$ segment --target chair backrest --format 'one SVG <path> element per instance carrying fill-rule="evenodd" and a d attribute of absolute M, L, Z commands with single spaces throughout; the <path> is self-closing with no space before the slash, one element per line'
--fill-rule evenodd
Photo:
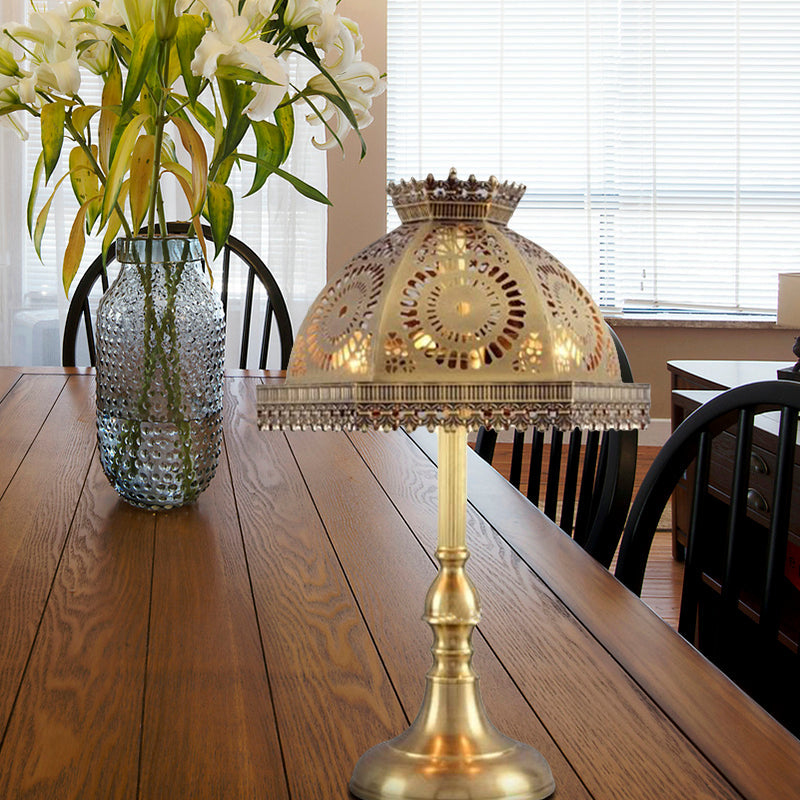
<path fill-rule="evenodd" d="M 544 462 L 545 433 L 536 430 L 529 432 L 528 478 L 526 496 L 565 531 L 606 567 L 610 566 L 622 532 L 633 491 L 638 443 L 638 431 L 608 431 L 602 434 L 596 431 L 585 433 L 576 428 L 569 434 L 567 452 L 562 474 L 564 434 L 555 428 L 550 431 L 550 450 L 544 475 L 545 487 L 543 505 L 540 499 Z M 514 431 L 509 481 L 520 489 L 525 450 L 526 432 Z M 491 464 L 493 459 L 497 434 L 482 428 L 478 433 L 475 446 L 476 452 Z M 633 382 L 631 367 L 623 347 L 613 330 L 608 327 L 618 352 L 622 381 Z"/>
<path fill-rule="evenodd" d="M 238 350 L 238 367 L 243 369 L 253 365 L 254 359 L 250 355 L 251 328 L 254 322 L 254 299 L 256 295 L 256 280 L 262 286 L 266 296 L 263 314 L 258 320 L 261 339 L 258 355 L 258 369 L 266 368 L 274 321 L 280 347 L 280 369 L 287 369 L 293 342 L 291 322 L 284 297 L 273 275 L 258 255 L 242 241 L 230 235 L 224 246 L 222 257 L 222 276 L 215 276 L 228 322 L 228 334 L 230 338 L 229 290 L 233 272 L 232 255 L 240 262 L 246 272 L 246 276 L 241 309 L 236 308 L 241 315 L 241 337 Z M 115 245 L 112 244 L 104 259 L 99 255 L 88 268 L 77 285 L 68 309 L 62 345 L 62 366 L 76 366 L 76 349 L 81 322 L 84 326 L 90 366 L 96 366 L 96 353 L 90 296 L 98 281 L 103 292 L 107 291 L 109 283 L 106 267 L 114 262 L 116 257 Z M 190 226 L 186 223 L 168 223 L 168 233 L 188 233 Z M 210 227 L 202 225 L 205 238 L 211 239 Z"/>
<path fill-rule="evenodd" d="M 794 732 L 800 731 L 800 693 L 797 688 L 798 648 L 800 641 L 800 590 L 788 579 L 787 562 L 790 514 L 797 449 L 798 413 L 800 409 L 800 382 L 777 380 L 743 385 L 722 393 L 699 407 L 674 431 L 648 471 L 633 503 L 623 537 L 615 574 L 630 590 L 640 594 L 650 547 L 658 521 L 677 484 L 686 476 L 691 503 L 678 631 Z M 750 486 L 754 434 L 757 442 L 765 429 L 777 436 L 773 497 L 752 510 L 753 490 Z M 721 481 L 719 476 L 728 474 L 729 480 Z M 764 514 L 770 521 L 764 528 Z"/>

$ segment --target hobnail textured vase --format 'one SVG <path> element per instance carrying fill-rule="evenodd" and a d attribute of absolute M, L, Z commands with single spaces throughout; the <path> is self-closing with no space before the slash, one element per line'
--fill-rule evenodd
<path fill-rule="evenodd" d="M 149 247 L 146 237 L 118 240 L 116 249 L 121 273 L 100 302 L 97 315 L 97 424 L 99 451 L 103 469 L 117 492 L 132 505 L 153 509 L 177 507 L 192 502 L 208 486 L 216 470 L 221 447 L 225 319 L 219 296 L 211 289 L 198 240 L 181 237 L 154 238 Z"/>

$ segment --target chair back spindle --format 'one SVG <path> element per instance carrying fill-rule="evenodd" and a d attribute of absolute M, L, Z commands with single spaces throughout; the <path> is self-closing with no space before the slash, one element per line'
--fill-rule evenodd
<path fill-rule="evenodd" d="M 571 431 L 566 446 L 566 463 L 562 471 L 562 459 L 564 451 L 564 433 L 554 427 L 549 433 L 549 454 L 545 468 L 545 433 L 534 428 L 528 436 L 531 445 L 525 446 L 526 433 L 515 429 L 512 444 L 509 480 L 516 488 L 520 489 L 524 459 L 528 458 L 526 497 L 607 567 L 611 564 L 622 530 L 632 495 L 638 443 L 638 431 L 608 431 L 601 437 L 598 431 L 588 431 L 584 442 L 584 434 L 578 429 Z M 491 464 L 495 455 L 497 432 L 481 428 L 478 433 L 475 446 L 476 452 Z M 623 347 L 611 328 L 609 328 L 619 356 L 622 381 L 633 382 L 632 371 Z M 544 501 L 539 503 L 543 484 Z"/>
<path fill-rule="evenodd" d="M 654 461 L 637 494 L 626 525 L 614 574 L 635 593 L 640 594 L 648 555 L 659 518 L 683 475 L 688 475 L 691 498 L 678 631 L 793 732 L 800 733 L 800 696 L 796 684 L 800 646 L 800 587 L 791 582 L 787 567 L 792 498 L 800 455 L 797 438 L 800 407 L 800 382 L 778 380 L 748 384 L 723 392 L 701 406 L 675 430 Z M 768 502 L 762 500 L 750 485 L 758 471 L 752 469 L 758 436 L 776 430 L 778 444 L 774 465 L 774 486 Z M 727 471 L 718 466 L 712 478 L 712 464 L 726 464 L 727 454 L 733 454 L 729 480 L 722 480 Z"/>
<path fill-rule="evenodd" d="M 273 275 L 254 251 L 234 236 L 230 236 L 223 249 L 220 297 L 230 332 L 230 284 L 233 279 L 231 256 L 235 255 L 247 272 L 245 293 L 243 299 L 241 334 L 238 351 L 238 368 L 243 369 L 248 367 L 250 349 L 249 345 L 257 279 L 264 290 L 266 298 L 258 363 L 260 369 L 266 369 L 273 330 L 276 326 L 280 348 L 279 368 L 286 370 L 294 340 L 287 307 L 282 293 Z M 84 274 L 75 289 L 67 314 L 62 345 L 62 365 L 76 367 L 76 351 L 79 327 L 82 321 L 85 332 L 90 365 L 96 367 L 96 349 L 91 307 L 89 296 L 98 279 L 105 293 L 110 285 L 105 267 L 116 259 L 116 248 L 113 242 L 105 256 L 98 256 Z M 185 223 L 168 223 L 168 232 L 175 234 L 191 233 L 191 227 Z M 203 225 L 203 232 L 208 240 L 211 236 L 210 227 Z"/>

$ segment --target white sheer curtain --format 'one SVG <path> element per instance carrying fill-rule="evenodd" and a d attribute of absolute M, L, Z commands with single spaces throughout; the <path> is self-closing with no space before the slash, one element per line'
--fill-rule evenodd
<path fill-rule="evenodd" d="M 60 190 L 51 210 L 40 261 L 28 236 L 25 217 L 32 170 L 40 151 L 37 127 L 32 119 L 26 122 L 31 137 L 23 144 L 13 131 L 0 127 L 0 160 L 2 179 L 0 186 L 0 364 L 60 364 L 61 334 L 68 305 L 61 283 L 61 265 L 66 240 L 77 206 L 67 181 Z M 269 267 L 283 291 L 295 331 L 326 279 L 327 208 L 301 196 L 287 183 L 272 175 L 263 189 L 253 197 L 243 198 L 251 183 L 251 172 L 234 173 L 229 184 L 237 200 L 233 233 L 255 250 Z M 302 109 L 297 109 L 295 142 L 285 169 L 326 194 L 327 188 L 326 156 L 310 143 L 314 130 L 306 124 Z M 0 23 L 23 20 L 26 6 L 24 0 L 0 0 Z M 185 218 L 185 204 L 176 189 L 166 200 L 169 217 Z M 99 253 L 99 242 L 88 240 L 84 267 Z M 269 366 L 277 367 L 277 348 L 271 348 Z M 236 288 L 232 286 L 232 311 L 236 309 Z M 84 99 L 92 96 L 88 86 L 81 86 Z M 44 188 L 40 190 L 38 206 L 47 198 Z"/>

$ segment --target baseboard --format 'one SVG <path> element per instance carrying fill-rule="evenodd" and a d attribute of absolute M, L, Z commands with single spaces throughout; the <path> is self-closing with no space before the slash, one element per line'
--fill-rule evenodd
<path fill-rule="evenodd" d="M 652 419 L 648 427 L 644 430 L 639 432 L 639 444 L 642 446 L 654 446 L 659 447 L 664 445 L 671 432 L 671 423 L 670 419 Z M 504 430 L 499 432 L 497 441 L 500 443 L 509 443 L 513 442 L 513 431 L 509 430 Z M 474 442 L 476 434 L 472 432 L 469 437 L 469 441 Z M 549 441 L 549 434 L 545 441 Z"/>

